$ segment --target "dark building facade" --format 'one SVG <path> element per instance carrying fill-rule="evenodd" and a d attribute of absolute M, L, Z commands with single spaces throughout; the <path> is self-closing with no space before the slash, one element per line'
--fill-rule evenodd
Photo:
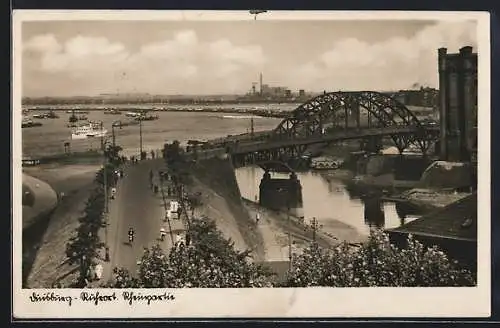
<path fill-rule="evenodd" d="M 473 53 L 473 48 L 468 46 L 460 49 L 459 53 L 448 54 L 446 48 L 438 48 L 439 81 L 439 103 L 441 136 L 439 144 L 440 156 L 441 160 L 457 162 L 476 162 L 477 134 L 477 53 Z"/>
<path fill-rule="evenodd" d="M 432 108 L 437 107 L 438 103 L 438 90 L 432 88 L 426 87 L 422 87 L 418 90 L 401 90 L 392 96 L 405 105 L 409 106 L 426 107 Z"/>

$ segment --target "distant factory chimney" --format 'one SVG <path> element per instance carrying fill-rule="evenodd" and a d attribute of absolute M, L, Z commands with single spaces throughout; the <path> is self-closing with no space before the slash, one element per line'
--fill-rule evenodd
<path fill-rule="evenodd" d="M 261 72 L 260 74 L 260 92 L 259 92 L 262 97 L 263 91 L 263 76 Z"/>

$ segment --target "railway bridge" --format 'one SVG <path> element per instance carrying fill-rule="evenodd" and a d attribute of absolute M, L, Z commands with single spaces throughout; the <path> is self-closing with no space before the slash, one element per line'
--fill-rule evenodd
<path fill-rule="evenodd" d="M 410 146 L 417 147 L 424 155 L 439 139 L 439 128 L 422 123 L 407 107 L 393 98 L 382 93 L 371 91 L 345 92 L 338 91 L 320 95 L 299 106 L 273 130 L 254 134 L 245 134 L 225 140 L 224 145 L 237 166 L 266 161 L 273 162 L 304 156 L 309 146 L 314 145 L 325 145 L 335 142 L 355 139 L 360 140 L 362 149 L 372 152 L 377 152 L 381 149 L 384 139 L 390 140 L 401 153 Z"/>

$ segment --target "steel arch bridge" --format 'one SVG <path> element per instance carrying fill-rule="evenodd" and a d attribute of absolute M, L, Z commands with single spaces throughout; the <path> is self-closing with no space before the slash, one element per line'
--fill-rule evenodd
<path fill-rule="evenodd" d="M 364 91 L 348 92 L 340 91 L 336 92 L 325 93 L 312 99 L 298 107 L 271 132 L 270 139 L 275 140 L 308 139 L 327 135 L 331 132 L 356 129 L 360 130 L 377 128 L 397 131 L 397 127 L 410 127 L 413 133 L 394 133 L 389 135 L 400 152 L 412 144 L 416 145 L 425 153 L 433 142 L 437 140 L 436 129 L 427 129 L 407 107 L 395 99 L 383 93 L 371 91 Z"/>

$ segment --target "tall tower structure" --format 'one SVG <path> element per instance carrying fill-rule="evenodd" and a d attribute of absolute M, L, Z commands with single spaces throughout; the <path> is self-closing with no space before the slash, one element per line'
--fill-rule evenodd
<path fill-rule="evenodd" d="M 259 93 L 262 97 L 263 91 L 263 76 L 261 72 L 259 78 L 260 88 Z"/>
<path fill-rule="evenodd" d="M 459 53 L 452 54 L 448 54 L 446 48 L 442 48 L 438 49 L 439 82 L 439 94 L 440 138 L 440 160 L 459 162 L 474 162 L 475 158 L 477 143 L 477 53 L 472 53 L 472 47 L 468 46 L 460 49 Z"/>

